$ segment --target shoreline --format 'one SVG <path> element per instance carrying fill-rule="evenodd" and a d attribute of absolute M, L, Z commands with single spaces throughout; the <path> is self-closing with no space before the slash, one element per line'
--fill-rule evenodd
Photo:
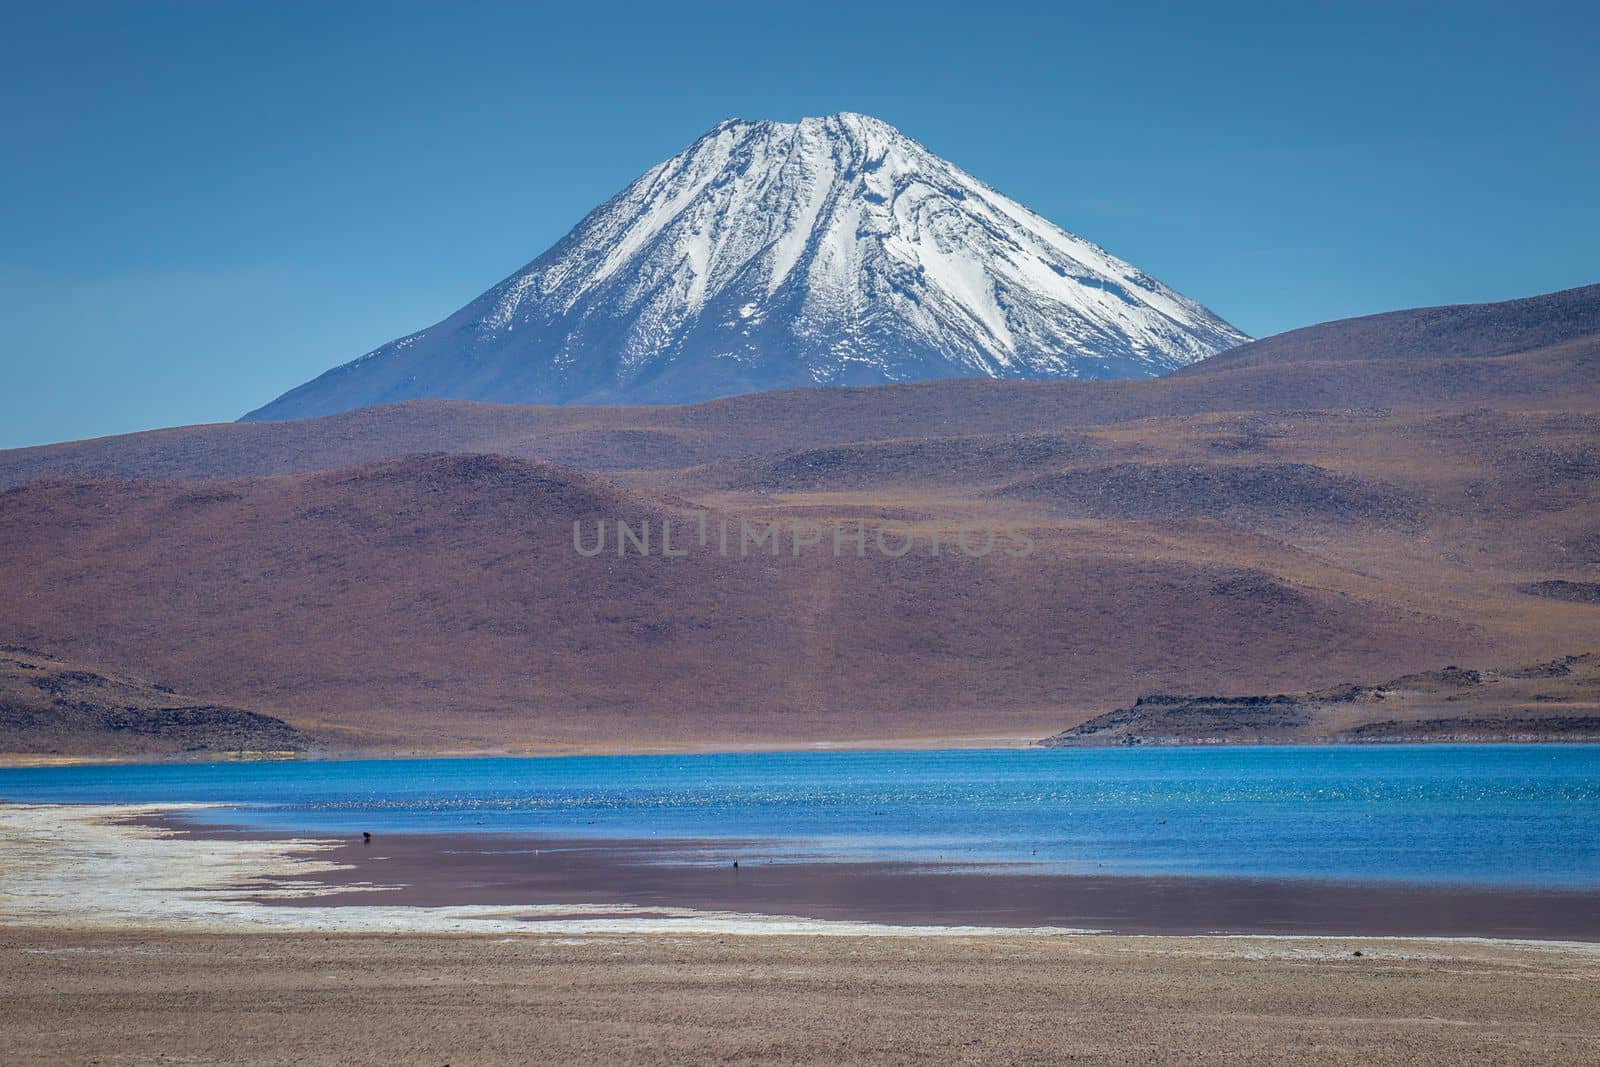
<path fill-rule="evenodd" d="M 1055 1062 L 1064 1055 L 1095 1062 L 1342 1063 L 1488 1062 L 1535 1065 L 1590 1062 L 1599 1033 L 1593 991 L 1600 983 L 1600 942 L 1478 937 L 1108 934 L 1053 928 L 921 927 L 613 904 L 376 906 L 385 884 L 343 860 L 350 843 L 252 832 L 172 830 L 172 821 L 198 805 L 0 806 L 0 1042 L 18 1062 L 386 1062 L 471 1063 L 770 1062 L 774 1063 Z M 358 903 L 331 905 L 318 892 L 333 882 Z"/>
<path fill-rule="evenodd" d="M 487 747 L 482 749 L 451 747 L 437 749 L 393 747 L 311 750 L 302 752 L 222 751 L 199 753 L 165 753 L 89 755 L 0 753 L 0 769 L 86 765 L 226 763 L 271 761 L 296 762 L 340 762 L 421 759 L 537 759 L 582 756 L 712 755 L 766 753 L 1022 749 L 1041 747 L 1035 735 L 999 734 L 896 738 L 874 738 L 834 741 L 759 740 L 744 742 L 716 740 L 642 744 L 607 742 Z"/>
<path fill-rule="evenodd" d="M 314 882 L 321 905 L 359 905 L 372 884 L 391 884 L 381 899 L 403 907 L 565 905 L 575 898 L 607 905 L 667 910 L 686 908 L 701 914 L 749 914 L 821 924 L 856 923 L 915 930 L 1020 930 L 1148 936 L 1480 937 L 1499 940 L 1600 942 L 1600 889 L 1360 882 L 1217 876 L 1066 873 L 1009 865 L 910 862 L 765 859 L 763 841 L 653 841 L 448 833 L 440 834 L 381 834 L 370 843 L 341 840 L 323 855 L 335 869 L 282 883 Z M 224 841 L 240 831 L 183 823 L 167 824 L 187 836 Z M 303 907 L 307 897 L 264 901 L 275 907 Z"/>
<path fill-rule="evenodd" d="M 1069 935 L 1460 939 L 1571 945 L 1600 954 L 1600 890 L 1401 885 L 1231 878 L 1079 874 L 890 862 L 762 861 L 760 842 L 650 842 L 462 834 L 381 835 L 373 841 L 212 827 L 186 821 L 184 812 L 211 805 L 0 805 L 0 911 L 15 924 L 104 928 L 163 927 L 337 932 L 650 933 Z"/>
<path fill-rule="evenodd" d="M 390 748 L 272 752 L 248 750 L 195 753 L 152 753 L 129 755 L 85 755 L 0 753 L 0 770 L 77 766 L 164 765 L 255 762 L 347 762 L 396 760 L 551 759 L 588 756 L 634 756 L 783 754 L 865 752 L 1024 750 L 1056 751 L 1126 749 L 1197 749 L 1455 747 L 1517 746 L 1600 746 L 1600 740 L 1537 735 L 1511 738 L 1407 737 L 1363 739 L 1163 739 L 1158 742 L 1123 743 L 1115 741 L 1049 744 L 1031 735 L 964 735 L 955 737 L 932 737 L 819 741 L 691 742 L 643 745 L 605 743 L 473 749 Z"/>

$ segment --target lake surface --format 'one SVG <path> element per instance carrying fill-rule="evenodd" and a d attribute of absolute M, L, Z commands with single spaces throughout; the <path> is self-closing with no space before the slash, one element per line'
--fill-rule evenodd
<path fill-rule="evenodd" d="M 737 839 L 759 861 L 910 861 L 1108 875 L 1201 875 L 1396 883 L 1592 888 L 1600 886 L 1600 745 L 1485 745 L 982 750 L 83 766 L 0 770 L 0 800 L 34 802 L 95 803 L 213 802 L 228 805 L 197 816 L 218 824 L 328 833 L 499 833 L 531 836 L 697 842 Z"/>

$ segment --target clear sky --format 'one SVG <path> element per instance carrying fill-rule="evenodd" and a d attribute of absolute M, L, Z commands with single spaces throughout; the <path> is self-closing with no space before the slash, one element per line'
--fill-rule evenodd
<path fill-rule="evenodd" d="M 1593 4 L 1307 4 L 906 2 L 464 4 L 7 0 L 0 15 L 0 315 L 0 447 L 234 418 L 315 374 L 440 318 L 541 252 L 598 203 L 725 117 L 792 119 L 850 109 L 878 116 L 1049 219 L 1102 245 L 1259 336 L 1323 320 L 1407 306 L 1506 298 L 1600 281 L 1600 9 Z"/>

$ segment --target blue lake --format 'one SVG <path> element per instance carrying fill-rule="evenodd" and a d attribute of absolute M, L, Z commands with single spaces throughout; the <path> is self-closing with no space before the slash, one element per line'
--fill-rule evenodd
<path fill-rule="evenodd" d="M 287 831 L 477 833 L 657 840 L 737 839 L 760 842 L 751 855 L 770 861 L 825 858 L 1013 865 L 1105 874 L 1192 874 L 1425 883 L 1595 888 L 1600 882 L 1600 745 L 1544 745 L 1177 748 L 804 753 L 84 766 L 0 770 L 0 799 L 31 802 L 221 802 L 200 819 Z"/>

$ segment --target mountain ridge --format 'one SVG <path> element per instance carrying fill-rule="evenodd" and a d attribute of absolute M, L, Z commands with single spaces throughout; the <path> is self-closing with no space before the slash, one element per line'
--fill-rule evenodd
<path fill-rule="evenodd" d="M 1056 433 L 1151 417 L 1188 417 L 1241 411 L 1346 410 L 1520 405 L 1546 409 L 1592 410 L 1596 403 L 1600 333 L 1561 331 L 1554 346 L 1546 326 L 1537 323 L 1510 342 L 1514 352 L 1456 358 L 1421 348 L 1405 361 L 1370 357 L 1397 343 L 1374 340 L 1370 331 L 1408 320 L 1404 311 L 1316 325 L 1258 341 L 1160 378 L 1135 381 L 1044 382 L 973 379 L 744 394 L 688 406 L 610 407 L 505 405 L 444 399 L 411 400 L 312 419 L 208 424 L 0 451 L 0 488 L 51 477 L 198 480 L 296 473 L 421 452 L 493 452 L 594 470 L 663 469 L 926 434 L 936 424 L 942 435 Z M 1494 304 L 1422 309 L 1429 313 L 1477 309 L 1509 323 L 1558 296 L 1579 316 L 1600 315 L 1600 285 Z"/>

